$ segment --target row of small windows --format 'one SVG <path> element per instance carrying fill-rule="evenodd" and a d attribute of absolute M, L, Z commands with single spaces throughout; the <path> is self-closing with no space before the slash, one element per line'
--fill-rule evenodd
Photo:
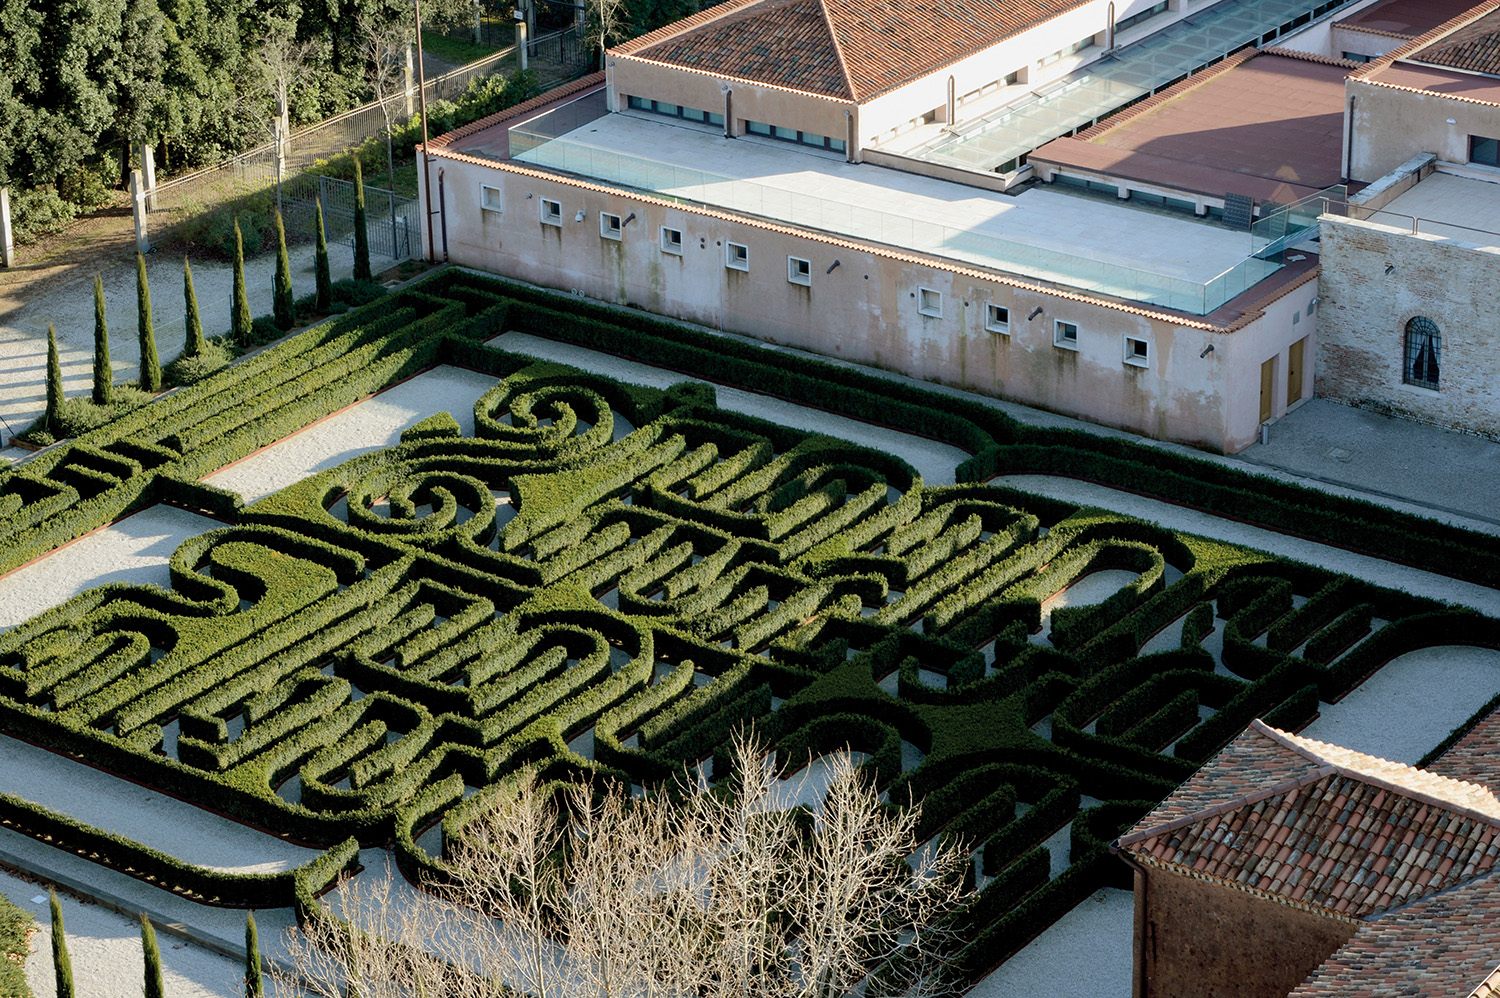
<path fill-rule="evenodd" d="M 680 119 L 723 127 L 724 119 L 722 114 L 636 96 L 629 96 L 626 103 L 630 109 L 663 115 Z"/>
<path fill-rule="evenodd" d="M 765 123 L 746 120 L 745 125 L 746 133 L 762 136 L 842 153 L 846 151 L 846 144 L 844 140 L 823 135 Z"/>
<path fill-rule="evenodd" d="M 1125 31 L 1149 19 L 1167 11 L 1169 3 L 1163 0 L 1137 13 L 1124 18 L 1116 22 L 1115 28 L 1117 34 Z"/>

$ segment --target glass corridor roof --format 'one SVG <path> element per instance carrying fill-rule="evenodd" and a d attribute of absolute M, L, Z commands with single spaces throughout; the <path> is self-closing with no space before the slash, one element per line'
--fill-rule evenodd
<path fill-rule="evenodd" d="M 894 153 L 963 169 L 986 172 L 1094 120 L 1272 32 L 1288 22 L 1326 6 L 1326 0 L 1225 0 L 1043 87 L 1016 102 L 968 122 L 912 148 L 889 147 Z"/>

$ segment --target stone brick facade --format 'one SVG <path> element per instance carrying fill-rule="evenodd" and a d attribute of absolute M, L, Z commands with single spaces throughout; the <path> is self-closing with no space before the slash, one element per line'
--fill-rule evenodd
<path fill-rule="evenodd" d="M 1366 222 L 1325 217 L 1321 231 L 1321 261 L 1316 394 L 1362 407 L 1448 427 L 1500 438 L 1500 312 L 1495 295 L 1500 286 L 1500 252 Z M 1407 323 L 1418 315 L 1430 319 L 1442 333 L 1439 388 L 1435 391 L 1403 382 L 1404 340 Z"/>

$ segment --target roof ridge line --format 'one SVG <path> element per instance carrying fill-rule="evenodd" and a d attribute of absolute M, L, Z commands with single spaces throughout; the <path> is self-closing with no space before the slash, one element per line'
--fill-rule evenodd
<path fill-rule="evenodd" d="M 863 95 L 860 89 L 856 87 L 844 50 L 844 47 L 828 8 L 828 0 L 814 0 L 818 5 L 825 27 L 829 33 L 844 81 L 852 100 L 857 103 L 862 99 Z"/>
<path fill-rule="evenodd" d="M 1327 56 L 1316 53 L 1300 51 L 1278 46 L 1271 46 L 1259 50 L 1264 54 L 1313 63 L 1351 69 L 1357 68 L 1362 64 L 1350 60 Z"/>
<path fill-rule="evenodd" d="M 607 51 L 631 56 L 641 50 L 720 20 L 766 1 L 762 0 L 725 0 L 639 36 L 625 41 Z"/>
<path fill-rule="evenodd" d="M 1490 787 L 1477 783 L 1458 779 L 1390 760 L 1282 731 L 1257 718 L 1250 723 L 1252 728 L 1312 761 L 1331 767 L 1342 774 L 1427 804 L 1463 814 L 1487 824 L 1500 828 L 1500 814 L 1486 813 L 1466 804 L 1442 798 L 1424 789 L 1401 784 L 1389 777 L 1365 772 L 1331 758 L 1302 743 L 1309 742 L 1373 759 L 1391 766 L 1396 766 L 1425 778 L 1483 792 L 1500 802 Z"/>
<path fill-rule="evenodd" d="M 1275 796 L 1310 785 L 1338 772 L 1336 767 L 1323 763 L 1319 768 L 1298 776 L 1285 779 L 1273 785 L 1210 806 L 1152 827 L 1120 836 L 1115 842 L 1116 846 L 1123 848 L 1238 809 L 1256 804 Z"/>
<path fill-rule="evenodd" d="M 1413 38 L 1408 42 L 1366 63 L 1349 76 L 1353 79 L 1372 82 L 1369 77 L 1379 69 L 1383 69 L 1436 41 L 1500 9 L 1500 0 L 1486 0 L 1486 1 Z"/>

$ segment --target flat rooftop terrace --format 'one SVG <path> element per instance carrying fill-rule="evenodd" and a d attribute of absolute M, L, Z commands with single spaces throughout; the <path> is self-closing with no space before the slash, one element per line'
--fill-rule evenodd
<path fill-rule="evenodd" d="M 1352 65 L 1333 65 L 1277 50 L 1248 50 L 1157 95 L 1158 103 L 1127 109 L 1074 138 L 1055 139 L 1032 154 L 1031 163 L 1111 176 L 1213 197 L 1239 193 L 1260 200 L 1288 204 L 1340 183 L 1345 77 Z"/>
<path fill-rule="evenodd" d="M 675 123 L 637 112 L 605 114 L 560 133 L 545 120 L 508 125 L 509 157 L 517 161 L 830 233 L 938 256 L 1087 291 L 1205 315 L 1278 269 L 1276 264 L 1251 258 L 1251 235 L 1174 213 L 1136 208 L 1110 200 L 1043 189 L 1008 195 L 867 164 L 849 164 L 840 158 L 757 137 L 725 138 L 716 130 Z M 454 144 L 458 150 L 495 158 L 502 137 L 486 130 L 465 137 Z M 554 110 L 569 125 L 580 115 L 574 107 Z"/>
<path fill-rule="evenodd" d="M 1084 126 L 1250 44 L 1270 41 L 1283 26 L 1309 21 L 1324 3 L 1319 0 L 1223 0 L 1010 103 L 964 122 L 962 108 L 958 127 L 927 126 L 879 147 L 884 151 L 967 170 L 988 172 L 1034 150 L 1049 141 Z M 1357 0 L 1344 0 L 1335 10 Z"/>
<path fill-rule="evenodd" d="M 1477 6 L 1480 0 L 1384 0 L 1338 21 L 1340 25 L 1355 29 L 1412 37 L 1416 37 Z"/>
<path fill-rule="evenodd" d="M 1489 249 L 1500 250 L 1500 177 L 1494 182 L 1440 172 L 1434 172 L 1386 204 L 1382 210 L 1369 215 L 1368 221 L 1404 228 L 1414 227 L 1421 234 L 1454 240 Z"/>

